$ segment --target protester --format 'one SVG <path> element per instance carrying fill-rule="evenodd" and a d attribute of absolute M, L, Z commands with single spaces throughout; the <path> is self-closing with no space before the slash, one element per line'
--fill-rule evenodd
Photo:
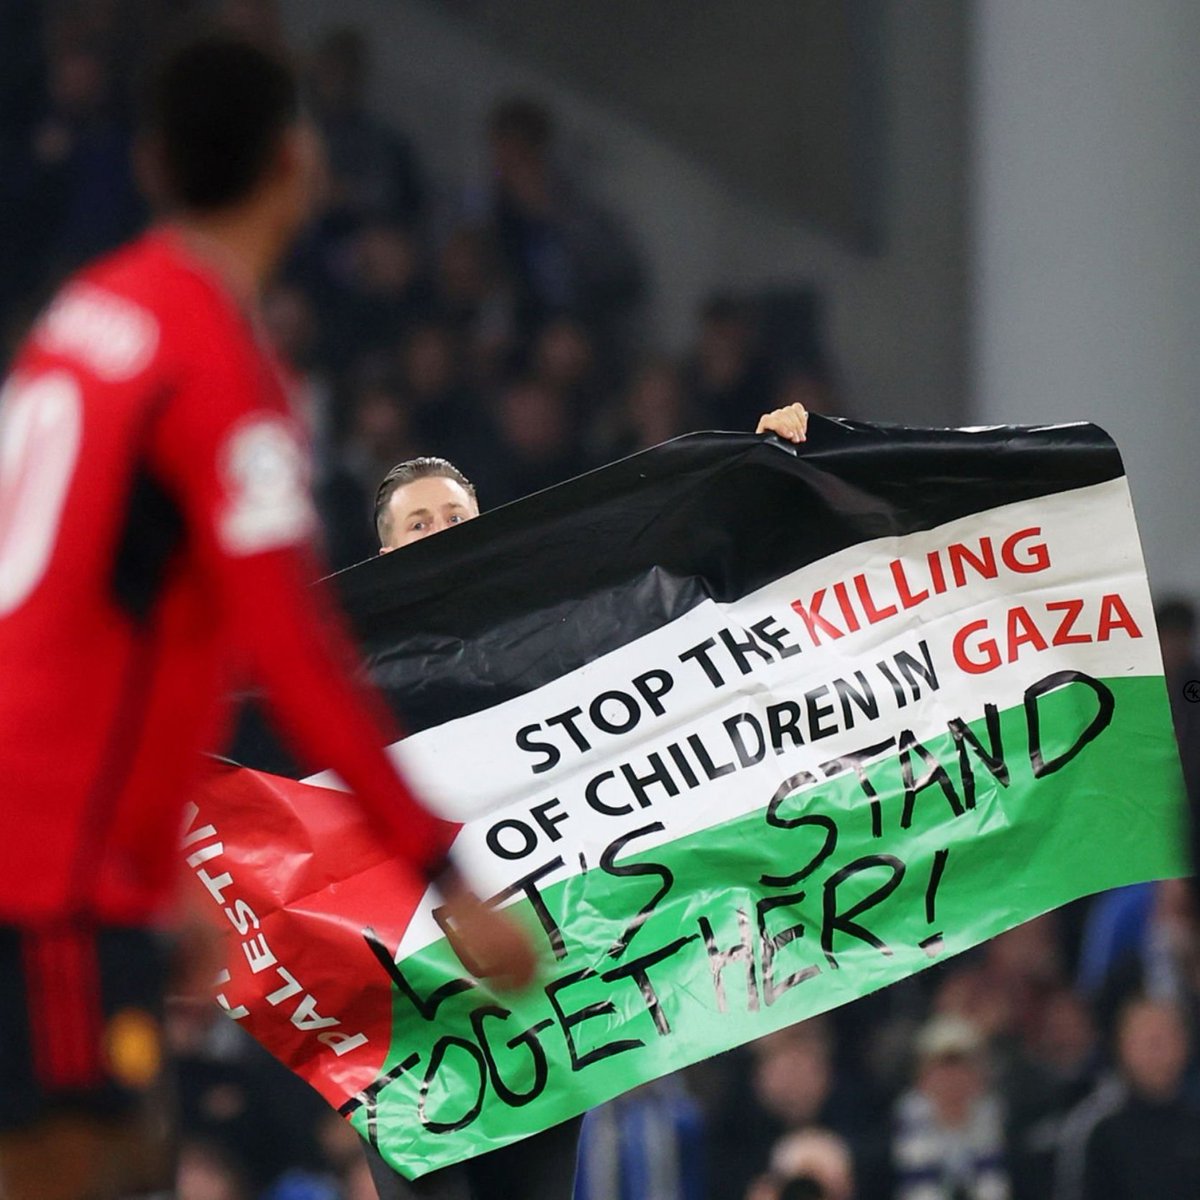
<path fill-rule="evenodd" d="M 698 1111 L 675 1085 L 662 1084 L 638 1091 L 637 1098 L 594 1114 L 584 1161 L 588 1168 L 577 1200 L 636 1200 L 640 1190 L 612 1190 L 611 1181 L 634 1171 L 647 1186 L 670 1175 L 675 1181 L 673 1191 L 655 1190 L 660 1200 L 700 1200 L 700 1148 L 697 1137 Z M 372 1147 L 366 1151 L 381 1200 L 467 1200 L 504 1200 L 521 1196 L 536 1200 L 570 1200 L 580 1122 L 578 1117 L 535 1136 L 457 1167 L 443 1169 L 412 1184 L 394 1173 Z M 481 511 L 474 486 L 454 464 L 440 457 L 421 457 L 396 464 L 382 480 L 376 493 L 375 518 L 381 553 L 389 553 L 477 517 Z M 805 440 L 808 413 L 800 405 L 762 414 L 756 433 L 773 433 L 795 443 Z M 653 1129 L 667 1141 L 631 1165 L 610 1144 L 615 1130 L 633 1127 Z"/>

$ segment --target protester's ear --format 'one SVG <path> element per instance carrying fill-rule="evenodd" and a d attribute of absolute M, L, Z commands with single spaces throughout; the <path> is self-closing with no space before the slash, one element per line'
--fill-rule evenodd
<path fill-rule="evenodd" d="M 382 555 L 390 552 L 395 548 L 391 546 L 384 545 L 380 547 L 378 554 Z"/>

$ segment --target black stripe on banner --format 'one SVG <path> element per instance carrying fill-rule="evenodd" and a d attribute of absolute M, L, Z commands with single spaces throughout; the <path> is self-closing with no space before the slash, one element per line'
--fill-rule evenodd
<path fill-rule="evenodd" d="M 682 437 L 491 512 L 459 528 L 349 569 L 332 578 L 372 662 L 372 673 L 408 729 L 414 732 L 521 695 L 664 625 L 708 598 L 732 602 L 781 576 L 863 541 L 925 530 L 982 510 L 1117 478 L 1124 473 L 1116 446 L 1093 425 L 943 430 L 880 426 L 814 417 L 802 447 L 746 434 L 700 433 Z"/>
<path fill-rule="evenodd" d="M 1107 481 L 1124 474 L 1117 448 L 1102 430 L 1089 424 L 956 430 L 894 427 L 813 417 L 803 446 L 746 434 L 700 433 L 684 436 L 488 513 L 461 526 L 331 577 L 370 661 L 372 678 L 385 692 L 406 730 L 417 732 L 527 693 L 670 622 L 708 598 L 732 602 L 779 577 L 864 541 L 922 531 L 990 508 Z M 241 758 L 241 762 L 281 773 L 281 762 Z"/>

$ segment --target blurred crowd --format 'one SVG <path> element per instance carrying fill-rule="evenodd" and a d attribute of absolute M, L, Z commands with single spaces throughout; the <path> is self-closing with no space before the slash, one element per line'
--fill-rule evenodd
<path fill-rule="evenodd" d="M 569 166 L 553 111 L 523 95 L 498 98 L 478 135 L 486 147 L 486 174 L 474 180 L 427 178 L 414 136 L 373 112 L 370 49 L 359 30 L 329 29 L 303 57 L 307 107 L 324 136 L 330 170 L 318 217 L 264 303 L 263 320 L 315 445 L 327 556 L 337 568 L 370 556 L 377 549 L 369 516 L 376 485 L 391 464 L 419 453 L 449 457 L 476 485 L 484 508 L 491 508 L 667 438 L 698 428 L 752 429 L 760 412 L 800 399 L 813 411 L 828 411 L 831 388 L 815 296 L 801 285 L 760 295 L 715 294 L 700 308 L 693 346 L 676 360 L 662 355 L 647 335 L 650 282 L 632 223 L 597 201 Z M 130 166 L 138 67 L 180 23 L 180 10 L 219 10 L 226 22 L 269 42 L 283 42 L 277 6 L 269 0 L 185 0 L 162 6 L 125 0 L 43 3 L 10 0 L 0 19 L 0 308 L 0 355 L 9 350 L 54 283 L 74 266 L 139 229 L 147 215 Z"/>
<path fill-rule="evenodd" d="M 414 136 L 370 108 L 370 49 L 357 30 L 329 29 L 305 55 L 308 104 L 327 141 L 330 181 L 316 222 L 264 303 L 263 321 L 315 443 L 327 555 L 340 567 L 375 553 L 370 508 L 377 482 L 396 461 L 421 453 L 448 456 L 474 481 L 489 508 L 693 428 L 751 429 L 760 412 L 797 400 L 816 412 L 833 410 L 837 394 L 820 336 L 818 300 L 802 285 L 761 295 L 715 294 L 699 311 L 692 349 L 677 360 L 658 353 L 645 334 L 650 286 L 633 223 L 599 203 L 564 164 L 555 114 L 533 98 L 502 97 L 479 132 L 488 149 L 488 174 L 474 181 L 427 179 Z M 1200 1004 L 1200 944 L 1191 884 L 1179 881 L 1128 888 L 1059 910 L 902 984 L 631 1093 L 586 1118 L 577 1200 L 1169 1200 L 1200 1197 L 1200 1084 L 1194 1035 Z M 148 218 L 131 170 L 131 117 L 139 65 L 170 32 L 163 14 L 213 9 L 252 36 L 281 41 L 279 14 L 269 0 L 3 2 L 0 23 L 0 358 L 10 351 L 39 304 L 65 272 L 137 230 Z M 354 1131 L 211 1006 L 177 1003 L 169 1017 L 184 1134 L 178 1200 L 367 1200 L 374 1195 Z M 1186 681 L 1198 679 L 1192 609 L 1177 601 L 1159 608 L 1168 678 L 1193 804 L 1200 793 L 1200 706 L 1183 700 Z"/>

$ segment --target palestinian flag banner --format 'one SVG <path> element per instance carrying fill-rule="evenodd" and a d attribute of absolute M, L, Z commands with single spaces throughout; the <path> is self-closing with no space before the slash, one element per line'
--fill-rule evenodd
<path fill-rule="evenodd" d="M 1094 426 L 916 430 L 814 419 L 803 447 L 745 435 L 695 434 L 657 447 L 335 576 L 378 683 L 411 733 L 393 753 L 438 811 L 461 826 L 454 854 L 482 893 L 515 909 L 536 936 L 544 962 L 540 981 L 520 996 L 498 996 L 469 976 L 449 945 L 436 903 L 382 855 L 331 777 L 299 779 L 228 765 L 189 809 L 183 854 L 232 937 L 219 1002 L 273 1052 L 315 1086 L 410 1178 L 524 1137 L 661 1075 L 876 990 L 1075 898 L 1123 884 L 1183 874 L 1182 784 L 1139 542 L 1118 451 Z"/>

